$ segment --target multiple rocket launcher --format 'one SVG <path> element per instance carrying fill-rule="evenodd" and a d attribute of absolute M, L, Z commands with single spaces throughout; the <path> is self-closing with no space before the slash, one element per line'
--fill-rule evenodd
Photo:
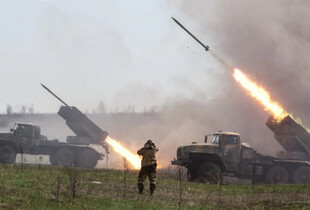
<path fill-rule="evenodd" d="M 286 153 L 281 153 L 277 155 L 281 158 L 295 159 L 302 160 L 310 160 L 310 135 L 308 131 L 301 125 L 296 122 L 293 118 L 288 115 L 283 119 L 279 122 L 271 116 L 267 119 L 266 125 L 274 134 L 275 139 L 279 142 L 281 146 L 285 149 Z"/>
<path fill-rule="evenodd" d="M 280 121 L 271 116 L 267 119 L 266 125 L 274 134 L 275 139 L 279 142 L 281 146 L 285 149 L 286 153 L 283 153 L 282 156 L 283 158 L 287 158 L 303 160 L 310 160 L 310 133 L 301 125 L 294 120 L 291 116 L 287 115 L 287 116 L 280 120 Z M 210 50 L 209 46 L 205 45 L 188 30 L 178 21 L 172 17 L 173 20 L 185 31 L 203 47 L 206 51 Z M 223 60 L 216 56 L 227 68 L 228 66 Z"/>
<path fill-rule="evenodd" d="M 108 146 L 105 142 L 106 137 L 109 136 L 107 132 L 103 130 L 93 122 L 84 114 L 80 110 L 73 106 L 70 106 L 66 103 L 49 89 L 45 85 L 41 84 L 44 89 L 45 89 L 61 102 L 64 106 L 59 109 L 58 114 L 66 121 L 66 125 L 77 135 L 75 136 L 67 136 L 67 143 L 73 143 L 89 145 L 90 144 L 97 144 L 102 145 L 105 149 L 108 154 Z"/>

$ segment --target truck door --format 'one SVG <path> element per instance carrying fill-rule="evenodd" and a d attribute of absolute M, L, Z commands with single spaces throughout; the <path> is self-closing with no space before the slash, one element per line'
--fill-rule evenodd
<path fill-rule="evenodd" d="M 238 166 L 238 165 L 240 162 L 240 140 L 239 136 L 231 135 L 225 135 L 223 139 L 222 152 L 223 159 L 229 171 L 230 170 L 237 170 Z"/>
<path fill-rule="evenodd" d="M 14 139 L 16 143 L 24 153 L 28 153 L 32 147 L 33 143 L 34 133 L 33 127 L 32 125 L 20 124 L 16 124 L 14 128 Z"/>

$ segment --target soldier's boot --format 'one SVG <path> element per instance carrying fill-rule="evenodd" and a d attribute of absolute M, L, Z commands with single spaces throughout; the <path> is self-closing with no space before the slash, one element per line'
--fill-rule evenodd
<path fill-rule="evenodd" d="M 144 187 L 143 183 L 138 183 L 139 194 L 142 194 L 143 192 Z"/>
<path fill-rule="evenodd" d="M 150 184 L 150 193 L 152 196 L 156 187 L 155 184 Z"/>

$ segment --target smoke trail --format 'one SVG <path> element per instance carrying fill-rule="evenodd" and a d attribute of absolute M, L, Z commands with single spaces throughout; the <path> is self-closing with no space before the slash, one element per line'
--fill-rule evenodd
<path fill-rule="evenodd" d="M 209 51 L 212 56 L 220 63 L 228 70 L 232 71 L 233 68 L 231 67 L 220 57 L 212 50 L 210 49 Z"/>

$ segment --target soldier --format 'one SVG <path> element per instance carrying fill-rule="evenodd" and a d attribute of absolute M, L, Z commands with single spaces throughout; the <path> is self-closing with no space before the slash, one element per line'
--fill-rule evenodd
<path fill-rule="evenodd" d="M 142 148 L 137 151 L 137 154 L 142 156 L 141 168 L 138 177 L 138 185 L 139 193 L 142 194 L 143 192 L 144 186 L 143 182 L 145 181 L 146 177 L 149 177 L 150 185 L 150 192 L 152 196 L 153 194 L 155 189 L 156 179 L 156 170 L 157 164 L 155 155 L 158 151 L 159 150 L 152 141 L 153 140 L 148 140 Z"/>

